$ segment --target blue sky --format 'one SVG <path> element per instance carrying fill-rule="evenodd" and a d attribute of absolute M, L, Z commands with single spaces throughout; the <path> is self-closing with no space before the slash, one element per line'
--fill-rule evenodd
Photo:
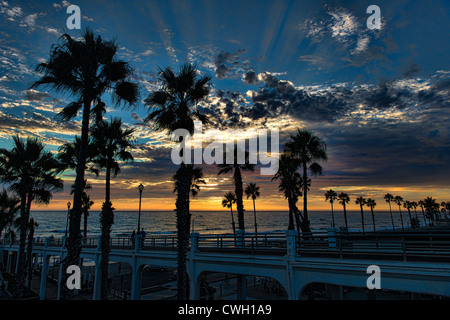
<path fill-rule="evenodd" d="M 349 192 L 351 196 L 362 195 L 381 199 L 385 192 L 398 193 L 413 201 L 431 195 L 443 201 L 450 200 L 450 190 L 448 185 L 450 156 L 449 107 L 450 70 L 449 61 L 450 44 L 448 33 L 450 6 L 448 1 L 240 1 L 211 0 L 197 1 L 8 1 L 0 0 L 0 145 L 10 148 L 13 134 L 39 136 L 46 142 L 49 150 L 56 151 L 59 145 L 79 133 L 80 119 L 67 123 L 57 123 L 53 116 L 73 98 L 59 95 L 45 89 L 29 90 L 30 84 L 40 76 L 33 71 L 36 64 L 47 59 L 51 47 L 64 31 L 75 37 L 80 36 L 80 31 L 66 29 L 66 9 L 69 4 L 79 5 L 82 15 L 82 27 L 89 27 L 106 39 L 116 38 L 119 45 L 119 57 L 130 62 L 134 69 L 134 80 L 139 83 L 142 99 L 157 88 L 156 75 L 159 67 L 172 66 L 175 70 L 186 61 L 197 64 L 199 70 L 212 76 L 212 91 L 210 97 L 200 106 L 218 128 L 278 126 L 283 142 L 298 126 L 312 129 L 328 143 L 329 161 L 324 165 L 325 176 L 314 179 L 311 206 L 324 207 L 323 194 L 328 187 Z M 153 190 L 143 198 L 145 206 L 150 209 L 169 208 L 175 202 L 169 181 L 175 167 L 170 163 L 167 136 L 153 131 L 149 125 L 141 122 L 148 111 L 141 101 L 133 110 L 116 110 L 111 105 L 105 117 L 120 116 L 129 127 L 136 127 L 135 163 L 126 166 L 113 187 L 113 196 L 126 206 L 136 197 L 135 187 L 143 180 Z M 211 207 L 220 208 L 220 198 L 225 189 L 232 189 L 229 178 L 216 176 L 214 168 L 205 167 L 208 183 L 193 206 L 202 206 L 202 201 L 215 204 Z M 271 179 L 251 174 L 245 179 L 261 183 L 266 208 L 282 208 L 284 201 Z M 377 4 L 381 10 L 381 30 L 369 30 L 366 26 L 367 6 Z M 64 207 L 73 173 L 67 172 L 65 191 L 55 196 L 54 206 Z M 92 180 L 98 207 L 102 204 L 101 178 Z"/>

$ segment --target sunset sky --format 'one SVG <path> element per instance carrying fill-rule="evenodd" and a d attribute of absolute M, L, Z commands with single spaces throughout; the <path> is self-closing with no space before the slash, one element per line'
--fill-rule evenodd
<path fill-rule="evenodd" d="M 383 197 L 388 192 L 415 201 L 431 196 L 439 201 L 450 201 L 450 45 L 448 29 L 450 22 L 450 1 L 249 1 L 208 0 L 198 1 L 12 1 L 0 0 L 0 146 L 6 148 L 12 147 L 12 135 L 41 137 L 49 150 L 56 152 L 61 144 L 73 140 L 81 131 L 80 116 L 69 122 L 59 122 L 53 117 L 75 98 L 43 89 L 31 90 L 30 85 L 40 77 L 34 71 L 35 65 L 48 59 L 51 46 L 57 42 L 62 31 L 79 38 L 81 30 L 68 30 L 66 9 L 71 3 L 79 6 L 82 14 L 81 26 L 90 28 L 107 40 L 116 39 L 119 45 L 119 57 L 130 62 L 134 70 L 133 80 L 140 84 L 141 101 L 131 110 L 115 109 L 106 94 L 105 100 L 109 106 L 104 118 L 121 117 L 126 126 L 135 128 L 134 163 L 122 164 L 122 171 L 112 182 L 112 202 L 117 210 L 138 210 L 139 183 L 145 184 L 142 206 L 144 210 L 173 210 L 175 201 L 171 178 L 177 167 L 170 159 L 172 145 L 167 134 L 153 131 L 152 125 L 143 122 L 148 110 L 143 102 L 150 92 L 159 88 L 156 77 L 159 67 L 171 66 L 176 72 L 185 61 L 196 64 L 201 74 L 212 76 L 210 96 L 198 106 L 212 121 L 209 128 L 224 129 L 277 128 L 280 132 L 280 143 L 284 144 L 297 128 L 309 128 L 324 140 L 328 147 L 328 162 L 323 163 L 324 176 L 313 178 L 309 200 L 310 209 L 328 209 L 323 193 L 330 188 L 349 193 L 351 198 L 350 209 L 358 209 L 353 200 L 359 195 L 375 198 L 379 209 L 388 209 Z M 207 183 L 191 203 L 191 210 L 221 210 L 222 194 L 234 190 L 230 175 L 217 176 L 218 167 L 202 165 Z M 244 183 L 255 182 L 261 187 L 261 197 L 257 201 L 258 210 L 287 210 L 287 203 L 271 176 L 260 176 L 259 168 L 253 173 L 244 173 Z M 65 210 L 75 173 L 68 171 L 62 175 L 65 190 L 55 195 L 49 206 L 34 206 L 35 210 Z M 97 178 L 87 175 L 93 187 L 90 193 L 95 202 L 93 210 L 100 210 L 104 196 L 104 173 Z M 377 4 L 381 10 L 381 30 L 371 30 L 366 27 L 367 6 Z M 248 211 L 253 209 L 251 201 L 243 203 Z"/>

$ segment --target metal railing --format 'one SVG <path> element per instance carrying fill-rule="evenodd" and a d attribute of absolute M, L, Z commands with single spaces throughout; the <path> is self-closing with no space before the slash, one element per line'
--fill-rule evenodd
<path fill-rule="evenodd" d="M 196 236 L 195 250 L 202 252 L 222 252 L 226 251 L 245 254 L 262 254 L 283 255 L 293 249 L 299 256 L 318 256 L 333 257 L 343 259 L 349 258 L 356 259 L 374 258 L 382 260 L 414 260 L 450 262 L 450 233 L 443 230 L 418 230 L 420 231 L 390 232 L 368 232 L 364 233 L 358 232 L 315 232 L 311 234 L 301 234 L 295 236 L 295 241 L 289 242 L 285 233 L 236 234 L 205 234 Z M 116 237 L 111 238 L 111 248 L 127 250 L 139 249 L 144 250 L 176 250 L 178 243 L 176 235 L 149 235 L 144 238 Z M 40 247 L 47 245 L 51 247 L 63 247 L 64 238 L 47 239 L 43 238 L 36 238 L 33 246 Z M 82 239 L 82 248 L 97 248 L 99 243 L 99 236 Z M 14 242 L 3 240 L 2 245 L 15 246 L 19 244 L 17 238 Z"/>
<path fill-rule="evenodd" d="M 283 233 L 261 233 L 263 234 L 254 235 L 238 234 L 235 236 L 232 234 L 206 235 L 200 235 L 198 238 L 198 244 L 197 248 L 199 251 L 230 250 L 253 253 L 264 253 L 268 254 L 277 251 L 278 254 L 286 252 L 286 235 Z"/>
<path fill-rule="evenodd" d="M 318 233 L 314 234 L 310 237 L 298 237 L 297 242 L 297 253 L 304 256 L 311 256 L 324 255 L 342 258 L 373 258 L 393 260 L 416 260 L 439 261 L 450 262 L 450 233 L 439 231 L 424 231 L 422 232 L 378 232 L 374 233 L 340 232 L 335 234 L 323 233 Z"/>

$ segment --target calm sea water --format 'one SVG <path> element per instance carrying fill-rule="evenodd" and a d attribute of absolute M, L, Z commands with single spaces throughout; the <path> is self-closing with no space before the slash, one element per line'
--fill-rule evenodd
<path fill-rule="evenodd" d="M 212 234 L 213 233 L 232 233 L 231 216 L 230 211 L 193 211 L 191 227 L 195 232 Z M 39 225 L 36 229 L 35 236 L 44 237 L 53 235 L 57 237 L 65 234 L 67 211 L 35 211 L 31 213 Z M 162 211 L 143 211 L 141 215 L 141 225 L 147 233 L 164 234 L 176 234 L 176 218 L 174 212 Z M 258 232 L 269 232 L 286 230 L 288 226 L 288 212 L 280 211 L 258 211 L 257 216 Z M 133 230 L 137 230 L 138 216 L 138 211 L 116 211 L 112 230 L 112 234 L 116 236 L 130 235 Z M 312 228 L 316 230 L 325 230 L 332 225 L 331 211 L 309 211 Z M 99 212 L 92 211 L 88 219 L 88 236 L 100 235 Z M 375 221 L 377 230 L 392 228 L 389 212 L 375 212 Z M 348 211 L 347 217 L 350 230 L 361 230 L 361 222 L 360 211 Z M 247 233 L 254 232 L 254 222 L 253 211 L 245 211 L 245 224 Z M 336 227 L 345 226 L 343 212 L 335 211 Z M 373 230 L 372 220 L 370 212 L 365 212 L 365 231 Z M 401 227 L 399 212 L 393 212 L 395 227 Z M 405 225 L 409 218 L 407 213 L 402 213 Z M 237 227 L 237 213 L 233 212 L 235 221 Z M 419 218 L 422 224 L 422 214 L 418 212 Z"/>

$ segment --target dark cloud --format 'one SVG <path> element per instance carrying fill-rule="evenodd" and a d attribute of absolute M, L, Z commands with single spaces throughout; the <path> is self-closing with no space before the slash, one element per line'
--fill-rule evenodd
<path fill-rule="evenodd" d="M 222 79 L 227 77 L 231 75 L 234 71 L 240 64 L 240 54 L 246 51 L 245 49 L 240 49 L 233 53 L 227 52 L 222 51 L 215 56 L 214 62 L 215 70 L 215 74 L 218 79 Z"/>
<path fill-rule="evenodd" d="M 25 91 L 24 92 L 23 94 L 25 99 L 34 102 L 40 102 L 47 98 L 50 98 L 51 96 L 49 93 L 45 92 L 41 92 L 36 90 L 30 89 Z"/>

